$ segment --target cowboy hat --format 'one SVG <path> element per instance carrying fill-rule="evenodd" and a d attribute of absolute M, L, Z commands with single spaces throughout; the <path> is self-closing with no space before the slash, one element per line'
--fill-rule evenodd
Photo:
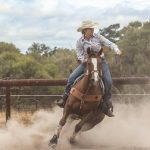
<path fill-rule="evenodd" d="M 94 28 L 98 26 L 99 24 L 97 22 L 93 22 L 89 20 L 85 20 L 87 21 L 83 21 L 81 26 L 77 29 L 78 32 L 82 32 L 84 30 L 82 29 L 90 28 Z"/>

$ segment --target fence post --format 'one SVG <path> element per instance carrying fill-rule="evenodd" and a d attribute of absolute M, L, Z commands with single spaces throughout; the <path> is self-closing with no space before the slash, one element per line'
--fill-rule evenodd
<path fill-rule="evenodd" d="M 10 119 L 11 115 L 11 104 L 10 91 L 10 87 L 6 87 L 6 122 Z"/>

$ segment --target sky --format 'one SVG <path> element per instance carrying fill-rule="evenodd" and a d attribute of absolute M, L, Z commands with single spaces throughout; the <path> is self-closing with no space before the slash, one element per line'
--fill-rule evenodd
<path fill-rule="evenodd" d="M 71 49 L 75 48 L 76 41 L 82 34 L 77 32 L 77 28 L 81 26 L 81 22 L 84 20 L 92 20 L 98 22 L 99 26 L 96 30 L 103 28 L 116 23 L 120 23 L 121 27 L 128 25 L 129 22 L 134 21 L 142 21 L 142 22 L 150 20 L 150 0 L 0 0 L 0 41 L 5 42 L 12 43 L 23 52 L 24 52 L 31 46 L 33 42 L 44 43 L 48 46 L 52 48 L 56 46 Z"/>

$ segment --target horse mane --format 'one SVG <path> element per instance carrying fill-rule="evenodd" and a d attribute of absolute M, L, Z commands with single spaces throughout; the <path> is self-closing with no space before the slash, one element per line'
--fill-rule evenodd
<path fill-rule="evenodd" d="M 94 57 L 95 58 L 101 55 L 103 51 L 103 48 L 100 49 L 99 52 L 95 52 L 92 48 L 88 47 L 87 49 L 87 53 L 89 57 Z"/>

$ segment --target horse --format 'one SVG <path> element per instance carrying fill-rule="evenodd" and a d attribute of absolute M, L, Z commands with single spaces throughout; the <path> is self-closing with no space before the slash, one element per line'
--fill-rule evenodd
<path fill-rule="evenodd" d="M 104 119 L 105 115 L 102 110 L 103 99 L 104 89 L 104 85 L 102 79 L 102 73 L 101 66 L 102 58 L 100 57 L 102 53 L 102 48 L 98 53 L 94 53 L 91 48 L 87 48 L 87 60 L 84 64 L 86 68 L 84 73 L 80 79 L 80 80 L 75 83 L 72 87 L 64 108 L 63 113 L 63 115 L 52 138 L 51 138 L 49 142 L 49 146 L 54 147 L 58 144 L 58 140 L 61 131 L 66 122 L 67 118 L 72 114 L 74 114 L 78 116 L 80 120 L 75 126 L 72 136 L 70 138 L 70 143 L 74 143 L 76 137 L 80 130 L 81 131 L 86 131 L 91 129 L 96 125 L 102 121 Z"/>

